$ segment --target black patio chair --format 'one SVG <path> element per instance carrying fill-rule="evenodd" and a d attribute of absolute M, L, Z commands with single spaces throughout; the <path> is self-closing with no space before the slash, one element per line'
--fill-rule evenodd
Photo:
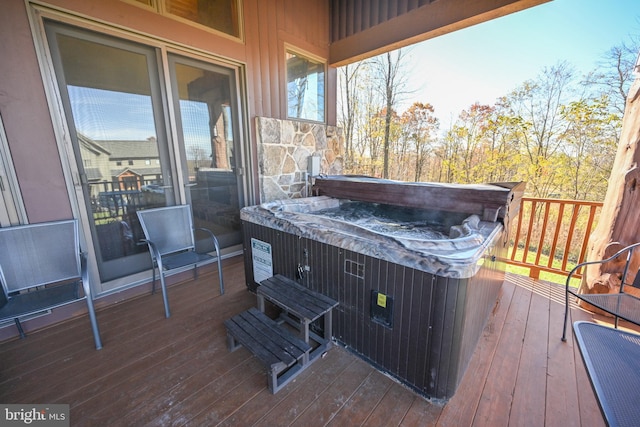
<path fill-rule="evenodd" d="M 640 289 L 640 270 L 636 272 L 634 279 L 632 283 L 628 283 L 627 278 L 634 249 L 640 245 L 640 242 L 627 246 L 617 252 L 608 258 L 602 260 L 585 262 L 576 265 L 570 272 L 566 280 L 565 287 L 565 310 L 562 341 L 566 341 L 566 332 L 568 320 L 569 304 L 569 294 L 588 303 L 614 316 L 615 327 L 618 328 L 618 321 L 620 318 L 640 326 L 640 299 L 632 294 L 625 292 L 625 286 L 631 286 Z M 586 294 L 578 293 L 577 289 L 570 287 L 570 282 L 572 277 L 579 269 L 588 265 L 601 264 L 612 261 L 622 256 L 626 254 L 626 259 L 622 273 L 619 291 L 615 293 L 597 294 Z"/>
<path fill-rule="evenodd" d="M 224 289 L 220 248 L 217 238 L 211 231 L 205 228 L 194 229 L 190 205 L 184 205 L 174 206 L 142 210 L 138 210 L 137 214 L 145 236 L 144 242 L 148 245 L 153 264 L 153 292 L 155 292 L 155 268 L 158 267 L 163 297 L 166 318 L 170 318 L 170 312 L 165 280 L 165 271 L 176 269 L 193 265 L 196 277 L 198 265 L 217 258 L 220 290 L 220 295 L 224 294 Z M 200 230 L 208 235 L 212 242 L 216 253 L 216 257 L 206 253 L 196 252 L 195 231 Z"/>
<path fill-rule="evenodd" d="M 84 299 L 86 301 L 96 349 L 101 349 L 102 345 L 96 318 L 84 254 L 80 252 L 77 220 L 67 220 L 10 227 L 0 228 L 0 279 L 2 290 L 0 294 L 0 321 L 13 320 L 21 337 L 27 337 L 19 320 L 27 317 L 45 314 L 58 307 Z"/>
<path fill-rule="evenodd" d="M 640 335 L 585 321 L 579 321 L 574 323 L 573 327 L 579 349 L 602 413 L 608 426 L 637 426 L 640 419 L 640 407 L 637 400 L 640 383 Z"/>

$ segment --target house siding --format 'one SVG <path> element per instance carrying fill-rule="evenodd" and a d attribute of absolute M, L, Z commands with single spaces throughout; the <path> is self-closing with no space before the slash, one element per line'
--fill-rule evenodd
<path fill-rule="evenodd" d="M 285 44 L 327 62 L 329 46 L 328 2 L 324 0 L 245 0 L 241 2 L 243 37 L 236 38 L 159 14 L 150 8 L 119 0 L 51 0 L 32 2 L 39 8 L 61 16 L 70 17 L 81 26 L 98 31 L 106 27 L 143 43 L 151 39 L 173 51 L 187 50 L 196 56 L 201 54 L 239 67 L 239 95 L 242 99 L 243 131 L 247 159 L 244 165 L 253 176 L 245 203 L 254 204 L 260 194 L 256 129 L 255 124 L 257 116 L 286 121 Z M 20 220 L 33 223 L 78 217 L 83 205 L 75 200 L 77 177 L 65 176 L 70 168 L 64 167 L 65 162 L 73 162 L 65 142 L 68 138 L 64 133 L 62 104 L 46 93 L 55 93 L 55 84 L 39 63 L 38 43 L 34 38 L 29 15 L 32 5 L 24 0 L 2 0 L 0 22 L 0 112 L 26 217 Z M 56 310 L 53 314 L 25 322 L 26 332 L 84 313 L 83 307 L 75 306 Z M 329 69 L 327 73 L 325 126 L 336 126 L 336 71 Z M 101 297 L 99 305 L 109 304 L 146 291 L 139 286 L 134 290 L 124 290 L 120 296 Z M 0 341 L 16 336 L 15 328 L 0 328 Z M 95 169 L 89 173 L 111 173 Z"/>
<path fill-rule="evenodd" d="M 320 58 L 328 58 L 329 40 L 329 5 L 325 0 L 310 0 L 303 3 L 293 0 L 244 0 L 242 4 L 244 39 L 235 39 L 160 14 L 152 10 L 119 0 L 54 0 L 38 4 L 129 31 L 134 35 L 149 36 L 244 65 L 244 80 L 241 84 L 246 107 L 245 125 L 249 135 L 252 164 L 257 164 L 255 129 L 253 125 L 257 116 L 286 120 L 285 58 L 285 43 Z M 0 17 L 0 86 L 0 110 L 29 222 L 38 222 L 73 217 L 73 211 L 56 141 L 59 124 L 52 122 L 24 0 L 4 0 Z M 335 125 L 336 117 L 335 111 L 336 97 L 335 71 L 328 71 L 326 89 L 327 125 Z M 259 195 L 259 188 L 253 188 L 254 193 Z M 252 171 L 256 179 L 258 171 Z"/>

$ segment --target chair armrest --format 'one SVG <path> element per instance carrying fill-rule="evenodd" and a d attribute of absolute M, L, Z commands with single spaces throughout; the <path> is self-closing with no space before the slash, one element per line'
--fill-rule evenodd
<path fill-rule="evenodd" d="M 218 257 L 220 257 L 220 248 L 218 240 L 212 231 L 206 228 L 198 227 L 200 228 L 193 228 L 194 232 L 200 230 L 198 231 L 203 231 L 209 235 L 214 245 L 215 250 Z"/>
<path fill-rule="evenodd" d="M 155 244 L 155 243 L 150 240 L 146 239 L 140 239 L 138 244 L 142 244 L 146 243 L 148 246 L 153 260 L 155 260 L 159 265 L 159 267 L 162 267 L 162 264 L 161 255 Z"/>
<path fill-rule="evenodd" d="M 583 267 L 588 265 L 601 264 L 612 261 L 617 258 L 624 253 L 628 252 L 626 261 L 621 280 L 621 285 L 620 292 L 622 292 L 624 284 L 628 271 L 629 265 L 633 251 L 636 247 L 640 246 L 640 242 L 627 246 L 618 251 L 612 255 L 608 258 L 601 260 L 583 262 L 575 266 L 569 273 L 566 280 L 565 287 L 568 292 L 570 281 L 574 273 L 579 269 Z"/>

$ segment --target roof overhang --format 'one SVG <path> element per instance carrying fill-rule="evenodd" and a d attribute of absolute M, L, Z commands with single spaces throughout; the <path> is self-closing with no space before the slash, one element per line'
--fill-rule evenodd
<path fill-rule="evenodd" d="M 375 7 L 375 1 L 368 5 L 363 2 L 359 8 L 353 7 L 353 0 L 333 0 L 332 27 L 337 25 L 341 28 L 333 28 L 334 41 L 330 44 L 330 56 L 329 61 L 332 66 L 342 66 L 448 33 L 545 3 L 552 0 L 433 0 L 428 3 L 388 19 L 370 12 L 377 12 L 363 9 Z M 357 14 L 365 13 L 369 18 L 369 24 L 373 18 L 379 21 L 363 30 L 356 30 L 360 25 L 346 24 L 358 22 Z M 395 5 L 399 1 L 390 1 Z"/>

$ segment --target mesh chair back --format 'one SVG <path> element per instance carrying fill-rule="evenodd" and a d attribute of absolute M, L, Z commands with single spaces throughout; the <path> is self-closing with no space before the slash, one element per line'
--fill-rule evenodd
<path fill-rule="evenodd" d="M 0 279 L 6 292 L 14 292 L 33 287 L 67 280 L 80 278 L 81 274 L 79 247 L 78 229 L 77 220 L 67 220 L 37 224 L 0 228 Z"/>
<path fill-rule="evenodd" d="M 146 238 L 155 244 L 161 255 L 177 252 L 182 250 L 193 249 L 195 245 L 191 212 L 188 204 L 154 209 L 138 210 L 137 213 L 141 225 Z"/>

